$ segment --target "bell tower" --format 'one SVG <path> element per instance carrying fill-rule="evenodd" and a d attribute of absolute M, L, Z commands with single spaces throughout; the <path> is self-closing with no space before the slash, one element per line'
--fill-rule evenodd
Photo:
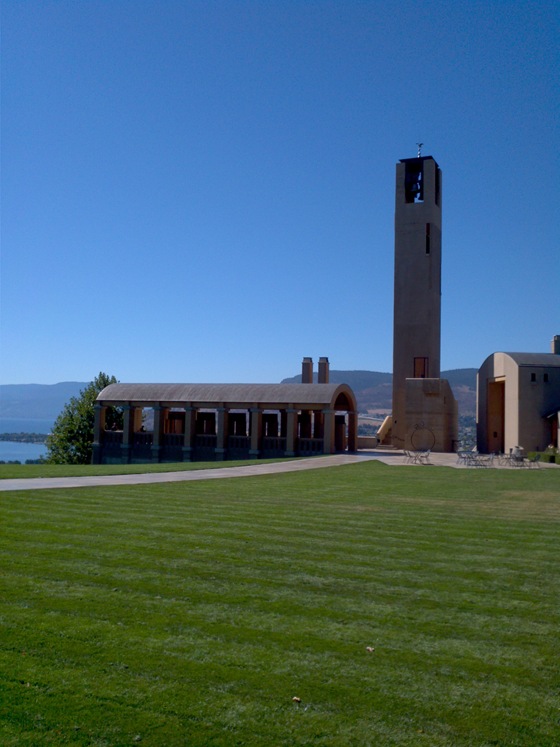
<path fill-rule="evenodd" d="M 410 448 L 410 430 L 419 425 L 411 423 L 410 404 L 407 404 L 407 393 L 412 391 L 406 380 L 440 379 L 442 218 L 442 172 L 432 156 L 423 157 L 419 148 L 418 157 L 400 160 L 396 167 L 394 298 L 392 443 L 399 448 Z M 417 381 L 416 390 L 420 392 L 422 388 Z M 419 414 L 415 405 L 415 417 Z M 424 420 L 417 418 L 424 425 Z"/>

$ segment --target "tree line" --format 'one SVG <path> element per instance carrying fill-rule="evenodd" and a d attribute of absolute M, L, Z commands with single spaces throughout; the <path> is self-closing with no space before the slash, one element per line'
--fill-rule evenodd
<path fill-rule="evenodd" d="M 47 434 L 31 433 L 17 432 L 19 433 L 0 433 L 0 441 L 6 441 L 24 443 L 45 443 L 47 438 Z"/>

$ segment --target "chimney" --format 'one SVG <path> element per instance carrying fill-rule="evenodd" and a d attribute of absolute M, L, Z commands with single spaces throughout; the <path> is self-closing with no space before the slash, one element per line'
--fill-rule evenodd
<path fill-rule="evenodd" d="M 560 335 L 556 335 L 552 338 L 551 345 L 551 353 L 558 355 L 560 355 Z"/>
<path fill-rule="evenodd" d="M 313 384 L 313 361 L 311 357 L 304 357 L 302 363 L 302 384 Z"/>
<path fill-rule="evenodd" d="M 318 383 L 322 383 L 325 384 L 329 383 L 329 362 L 327 357 L 319 357 L 318 379 Z"/>

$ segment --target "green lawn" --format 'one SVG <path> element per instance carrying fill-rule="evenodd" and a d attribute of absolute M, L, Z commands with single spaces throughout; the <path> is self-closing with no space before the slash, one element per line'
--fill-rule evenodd
<path fill-rule="evenodd" d="M 560 475 L 556 470 L 524 471 L 403 468 L 370 462 L 303 473 L 214 481 L 125 487 L 7 492 L 0 495 L 0 740 L 2 747 L 54 745 L 193 747 L 245 745 L 298 746 L 302 745 L 465 747 L 557 747 L 560 743 L 560 531 Z"/>

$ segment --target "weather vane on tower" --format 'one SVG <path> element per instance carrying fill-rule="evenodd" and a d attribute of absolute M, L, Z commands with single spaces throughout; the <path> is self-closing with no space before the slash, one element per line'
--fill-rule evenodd
<path fill-rule="evenodd" d="M 423 145 L 423 143 L 420 142 L 416 143 L 417 147 L 418 147 L 417 156 L 419 158 L 421 157 L 421 153 Z"/>

